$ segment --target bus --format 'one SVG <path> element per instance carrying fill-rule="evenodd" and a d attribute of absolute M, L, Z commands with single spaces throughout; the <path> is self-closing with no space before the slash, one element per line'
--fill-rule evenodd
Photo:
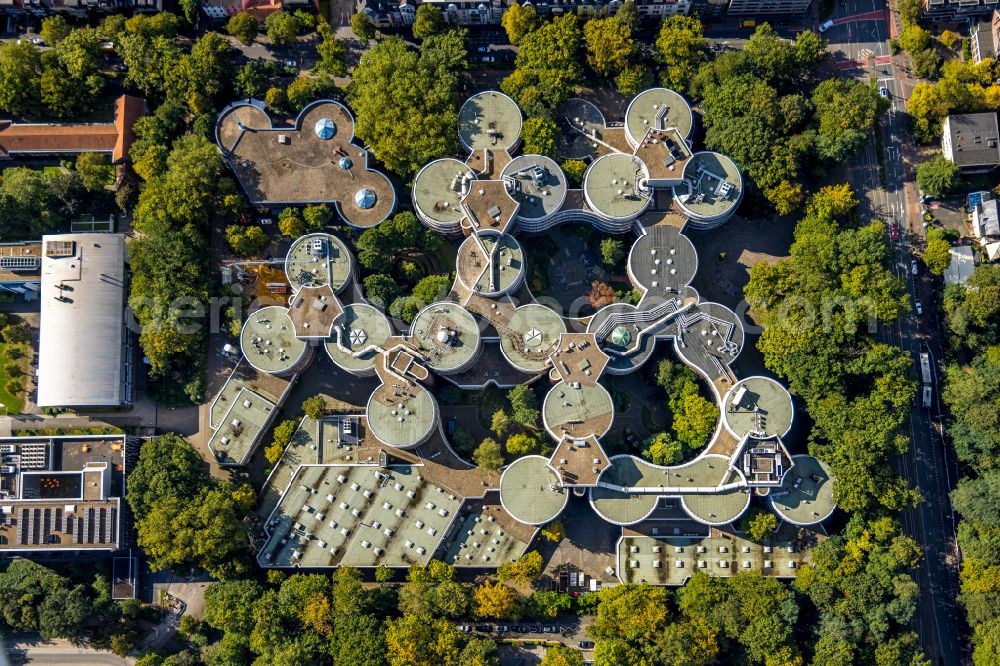
<path fill-rule="evenodd" d="M 923 408 L 931 408 L 932 388 L 929 384 L 924 384 L 922 390 L 922 404 Z"/>
<path fill-rule="evenodd" d="M 922 380 L 923 384 L 928 385 L 932 384 L 930 360 L 928 352 L 920 352 L 919 357 Z"/>

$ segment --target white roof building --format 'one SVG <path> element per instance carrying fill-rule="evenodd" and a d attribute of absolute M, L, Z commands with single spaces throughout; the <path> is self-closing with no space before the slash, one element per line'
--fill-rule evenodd
<path fill-rule="evenodd" d="M 42 243 L 40 334 L 37 380 L 38 387 L 37 404 L 41 407 L 116 407 L 129 402 L 131 382 L 126 368 L 129 364 L 125 348 L 125 310 L 126 292 L 124 235 L 108 233 L 83 233 L 43 236 Z"/>
<path fill-rule="evenodd" d="M 976 238 L 981 238 L 1000 235 L 1000 216 L 998 216 L 998 201 L 992 198 L 981 202 L 974 207 L 972 213 L 972 219 L 973 233 Z"/>

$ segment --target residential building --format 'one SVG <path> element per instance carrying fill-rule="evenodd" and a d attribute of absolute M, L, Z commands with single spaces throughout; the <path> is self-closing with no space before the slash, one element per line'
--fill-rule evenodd
<path fill-rule="evenodd" d="M 973 234 L 978 240 L 991 239 L 994 237 L 1000 237 L 1000 221 L 998 221 L 998 201 L 994 198 L 985 198 L 972 209 L 972 226 Z"/>
<path fill-rule="evenodd" d="M 945 157 L 955 163 L 964 174 L 991 172 L 1000 162 L 1000 133 L 996 112 L 979 113 L 949 115 L 945 121 L 942 136 L 942 150 Z"/>
<path fill-rule="evenodd" d="M 116 551 L 127 543 L 123 518 L 126 475 L 135 459 L 125 435 L 75 435 L 69 436 L 0 437 L 0 454 L 3 463 L 0 467 L 0 556 L 15 555 L 77 556 L 82 553 Z"/>
<path fill-rule="evenodd" d="M 440 8 L 447 23 L 454 25 L 470 26 L 479 25 L 500 25 L 503 14 L 511 0 L 423 0 Z M 539 0 L 534 2 L 530 0 L 524 4 L 533 6 L 542 18 L 552 18 L 565 14 L 575 14 L 585 19 L 605 12 L 614 15 L 622 4 L 621 0 Z M 377 27 L 400 27 L 414 23 L 417 2 L 413 0 L 377 0 L 363 4 L 362 9 L 372 20 Z M 724 10 L 726 0 L 635 0 L 640 18 L 656 20 L 680 14 L 687 15 L 695 2 L 704 8 L 709 15 L 719 15 L 718 6 Z"/>
<path fill-rule="evenodd" d="M 970 33 L 971 50 L 973 62 L 977 64 L 988 58 L 996 58 L 996 48 L 1000 26 L 1000 12 L 994 10 L 991 20 L 983 20 L 973 25 Z"/>
<path fill-rule="evenodd" d="M 734 16 L 750 16 L 771 15 L 800 16 L 805 14 L 811 4 L 811 0 L 730 0 L 728 8 L 728 14 Z"/>
<path fill-rule="evenodd" d="M 997 6 L 997 0 L 923 0 L 923 17 L 930 20 L 946 22 L 957 21 L 988 17 Z"/>
<path fill-rule="evenodd" d="M 133 128 L 135 123 L 145 112 L 145 100 L 124 95 L 115 100 L 114 121 L 106 123 L 18 123 L 8 120 L 0 120 L 0 160 L 4 159 L 74 155 L 86 152 L 108 153 L 115 164 L 123 162 L 128 158 L 128 151 L 135 139 Z"/>
<path fill-rule="evenodd" d="M 949 253 L 951 257 L 950 265 L 945 272 L 944 279 L 946 285 L 959 284 L 965 284 L 974 271 L 975 267 L 975 262 L 973 249 L 969 246 L 957 246 L 949 249 Z"/>
<path fill-rule="evenodd" d="M 130 337 L 125 330 L 125 307 L 127 292 L 124 235 L 109 233 L 83 233 L 77 234 L 50 235 L 42 237 L 40 330 L 37 378 L 37 403 L 39 407 L 119 407 L 130 403 L 132 386 Z"/>

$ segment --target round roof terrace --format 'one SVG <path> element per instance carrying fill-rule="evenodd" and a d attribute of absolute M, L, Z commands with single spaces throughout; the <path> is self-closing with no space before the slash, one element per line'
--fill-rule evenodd
<path fill-rule="evenodd" d="M 625 125 L 628 138 L 632 146 L 638 145 L 646 135 L 649 129 L 663 129 L 674 127 L 686 138 L 690 136 L 693 125 L 693 114 L 686 100 L 677 92 L 664 88 L 651 88 L 641 93 L 634 98 L 626 110 Z"/>
<path fill-rule="evenodd" d="M 480 351 L 480 333 L 478 324 L 473 315 L 460 305 L 452 302 L 438 302 L 428 306 L 418 313 L 411 326 L 411 335 L 426 357 L 426 364 L 434 370 L 444 373 L 461 371 L 476 359 Z"/>
<path fill-rule="evenodd" d="M 256 311 L 249 316 L 243 326 L 240 336 L 240 344 L 242 352 L 247 361 L 257 370 L 271 374 L 280 374 L 290 371 L 299 361 L 305 352 L 306 343 L 294 336 L 294 326 L 285 307 L 278 306 L 269 306 Z"/>
<path fill-rule="evenodd" d="M 486 149 L 501 150 L 509 150 L 517 145 L 520 135 L 522 120 L 520 108 L 509 96 L 497 91 L 483 91 L 469 98 L 459 110 L 459 137 L 464 147 L 471 152 Z"/>
<path fill-rule="evenodd" d="M 350 372 L 365 373 L 373 371 L 375 360 L 378 353 L 373 347 L 381 347 L 392 334 L 390 323 L 383 313 L 373 306 L 365 303 L 354 303 L 344 307 L 344 311 L 334 323 L 334 336 L 325 343 L 326 350 L 332 361 L 338 366 Z"/>
<path fill-rule="evenodd" d="M 287 252 L 285 263 L 285 274 L 294 291 L 304 286 L 321 287 L 329 284 L 335 292 L 339 292 L 351 277 L 352 257 L 345 244 L 338 238 L 329 234 L 318 233 L 302 236 L 295 240 Z"/>
<path fill-rule="evenodd" d="M 634 156 L 622 153 L 612 153 L 600 157 L 591 164 L 584 177 L 583 192 L 588 205 L 598 215 L 606 219 L 620 221 L 631 220 L 646 210 L 652 201 L 640 192 L 640 183 L 648 178 L 648 172 L 645 165 Z"/>
<path fill-rule="evenodd" d="M 567 186 L 565 176 L 556 162 L 550 158 L 542 155 L 529 154 L 520 156 L 511 161 L 503 170 L 502 177 L 512 179 L 516 187 L 510 194 L 520 205 L 517 214 L 518 218 L 535 220 L 544 219 L 559 211 L 566 199 Z"/>
<path fill-rule="evenodd" d="M 742 198 L 743 190 L 743 182 L 741 172 L 735 163 L 728 157 L 719 153 L 705 151 L 696 153 L 685 166 L 683 184 L 673 187 L 673 195 L 678 205 L 693 222 L 695 227 L 710 228 L 712 222 L 722 223 L 732 215 Z"/>
<path fill-rule="evenodd" d="M 567 491 L 561 487 L 558 475 L 548 464 L 548 459 L 541 456 L 533 455 L 519 458 L 506 468 L 501 477 L 500 484 L 500 495 L 501 503 L 509 514 L 517 520 L 528 525 L 541 525 L 550 521 L 559 515 L 567 503 L 569 495 Z"/>
<path fill-rule="evenodd" d="M 802 526 L 817 524 L 830 516 L 836 507 L 834 496 L 835 478 L 827 464 L 811 456 L 805 455 L 795 455 L 793 459 L 793 467 L 785 474 L 780 492 L 772 492 L 768 498 L 772 508 L 781 518 L 793 524 Z"/>
<path fill-rule="evenodd" d="M 492 232 L 467 237 L 459 248 L 456 262 L 458 278 L 463 284 L 479 293 L 489 296 L 505 293 L 519 286 L 526 271 L 523 252 L 520 244 L 514 237 L 507 235 L 500 236 Z"/>
<path fill-rule="evenodd" d="M 502 353 L 515 368 L 529 373 L 540 372 L 548 367 L 548 357 L 558 344 L 561 335 L 566 332 L 565 322 L 558 314 L 549 308 L 539 304 L 527 304 L 517 308 L 514 314 L 501 333 L 500 338 Z"/>
<path fill-rule="evenodd" d="M 466 216 L 460 204 L 464 193 L 468 191 L 468 184 L 475 180 L 474 172 L 462 162 L 453 158 L 443 158 L 431 162 L 424 166 L 414 179 L 413 186 L 413 202 L 420 215 L 438 224 L 457 227 L 458 223 Z"/>
<path fill-rule="evenodd" d="M 433 397 L 423 386 L 416 384 L 409 387 L 407 396 L 400 396 L 393 386 L 382 384 L 369 398 L 366 409 L 366 416 L 369 427 L 377 438 L 387 445 L 402 448 L 415 446 L 426 440 L 438 422 L 437 405 Z"/>
<path fill-rule="evenodd" d="M 567 435 L 579 439 L 594 435 L 601 438 L 609 429 L 613 420 L 614 406 L 610 395 L 606 389 L 599 384 L 590 385 L 577 382 L 569 383 L 562 381 L 552 387 L 545 397 L 542 409 L 543 420 L 547 430 L 555 440 L 560 441 Z"/>
<path fill-rule="evenodd" d="M 662 225 L 648 228 L 645 234 L 637 239 L 630 250 L 628 258 L 628 271 L 635 282 L 642 286 L 646 293 L 663 296 L 670 294 L 674 296 L 690 283 L 694 277 L 698 266 L 698 255 L 691 241 L 675 227 Z"/>
<path fill-rule="evenodd" d="M 783 386 L 773 379 L 762 376 L 755 376 L 741 380 L 728 391 L 724 398 L 723 419 L 727 429 L 737 440 L 750 433 L 768 437 L 775 436 L 784 437 L 791 427 L 795 415 L 791 396 Z"/>

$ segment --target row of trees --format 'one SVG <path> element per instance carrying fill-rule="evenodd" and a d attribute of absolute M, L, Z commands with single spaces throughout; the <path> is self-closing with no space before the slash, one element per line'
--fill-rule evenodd
<path fill-rule="evenodd" d="M 1000 67 L 994 59 L 988 58 L 977 64 L 956 59 L 949 60 L 942 66 L 940 79 L 933 83 L 917 83 L 908 101 L 908 110 L 913 119 L 914 136 L 921 142 L 928 143 L 939 142 L 942 122 L 949 114 L 979 112 L 1000 109 L 1000 85 L 996 82 L 1000 74 Z"/>
<path fill-rule="evenodd" d="M 959 599 L 966 611 L 968 622 L 973 631 L 973 661 L 978 666 L 997 663 L 1000 658 L 1000 610 L 997 603 L 1000 598 L 1000 476 L 996 466 L 1000 459 L 1000 343 L 1000 265 L 980 265 L 965 284 L 946 287 L 943 304 L 951 360 L 945 370 L 943 396 L 949 412 L 948 432 L 960 465 L 960 479 L 952 497 L 953 507 L 961 516 L 957 535 L 964 558 Z"/>

